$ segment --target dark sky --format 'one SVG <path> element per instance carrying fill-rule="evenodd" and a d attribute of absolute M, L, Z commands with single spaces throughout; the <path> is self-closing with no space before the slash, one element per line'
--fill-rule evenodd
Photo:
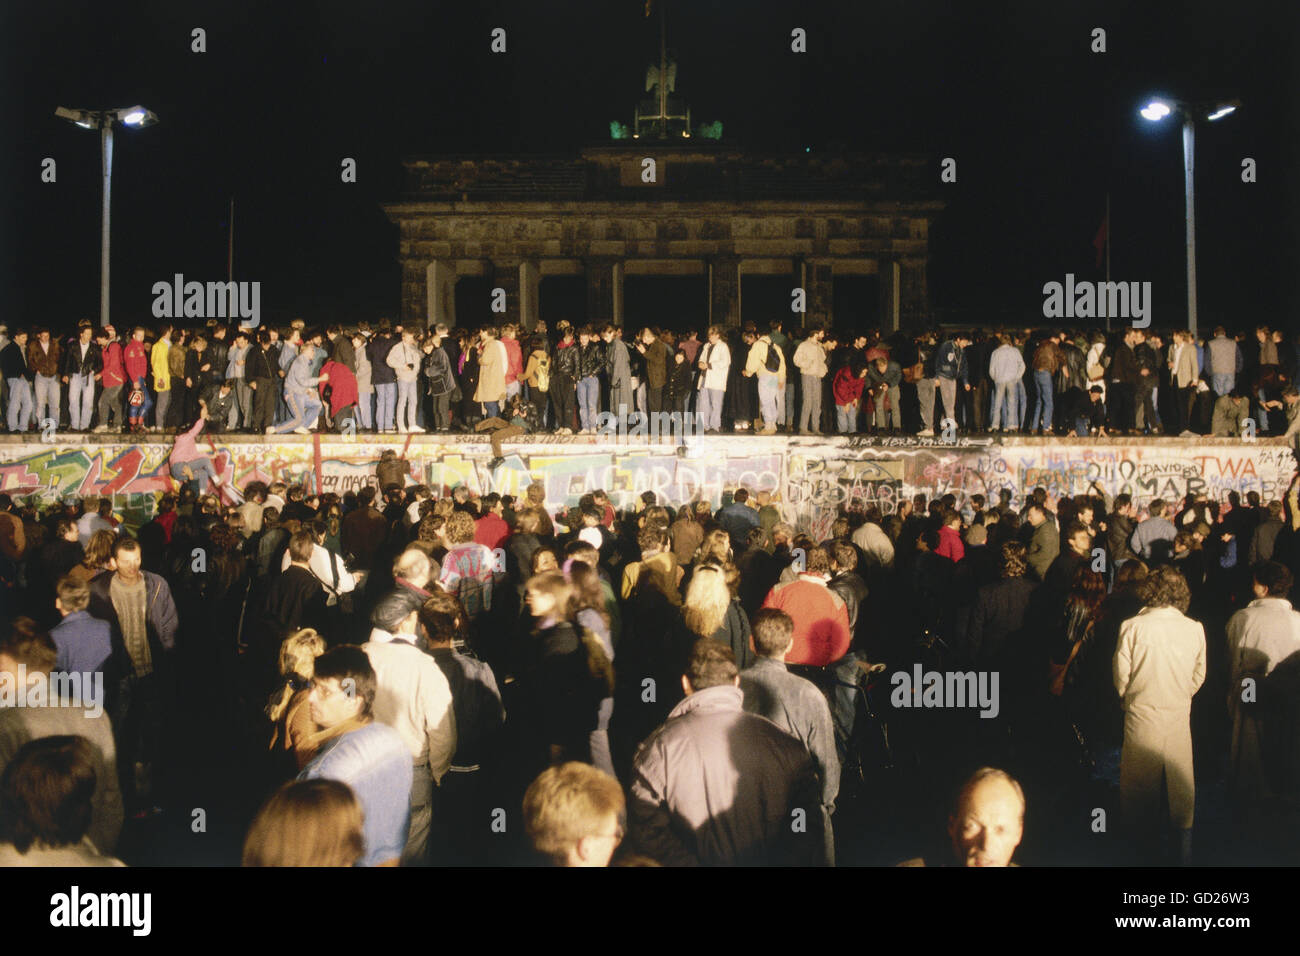
<path fill-rule="evenodd" d="M 397 234 L 378 206 L 401 193 L 400 156 L 424 153 L 570 152 L 607 140 L 610 119 L 630 120 L 649 60 L 657 56 L 658 18 L 644 19 L 643 0 L 404 2 L 45 2 L 0 7 L 0 91 L 7 129 L 0 151 L 4 217 L 0 240 L 0 297 L 5 321 L 65 326 L 98 312 L 100 150 L 97 137 L 53 116 L 55 107 L 149 106 L 161 125 L 116 135 L 113 186 L 113 315 L 120 326 L 150 319 L 151 285 L 178 272 L 203 280 L 225 278 L 229 198 L 235 196 L 236 279 L 260 279 L 266 319 L 353 320 L 398 312 Z M 1156 324 L 1185 321 L 1181 139 L 1176 122 L 1148 124 L 1135 111 L 1156 90 L 1188 98 L 1241 97 L 1243 110 L 1197 133 L 1198 247 L 1201 321 L 1293 323 L 1300 296 L 1299 188 L 1296 183 L 1300 61 L 1293 2 L 1013 2 L 677 0 L 668 7 L 669 46 L 678 61 L 678 88 L 698 120 L 721 119 L 728 144 L 755 151 L 903 151 L 933 157 L 938 194 L 950 203 L 933 228 L 930 279 L 933 306 L 960 321 L 1033 316 L 1042 306 L 1042 284 L 1071 273 L 1096 279 L 1092 239 L 1111 193 L 1114 279 L 1152 281 Z M 940 157 L 958 159 L 958 183 L 937 186 Z M 808 30 L 808 53 L 790 53 L 790 29 Z M 341 158 L 358 160 L 358 184 L 340 182 Z M 507 29 L 508 54 L 489 52 L 489 32 Z M 1107 29 L 1107 53 L 1090 53 L 1090 30 Z M 207 53 L 190 53 L 192 28 L 207 29 Z M 43 157 L 57 160 L 57 184 L 39 181 Z M 1241 183 L 1242 158 L 1258 161 L 1258 183 Z"/>

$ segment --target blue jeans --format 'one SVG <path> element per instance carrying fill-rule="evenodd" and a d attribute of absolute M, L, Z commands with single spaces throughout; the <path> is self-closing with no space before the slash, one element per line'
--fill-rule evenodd
<path fill-rule="evenodd" d="M 75 374 L 70 376 L 69 393 L 70 426 L 73 430 L 88 429 L 92 418 L 94 394 L 94 379 L 92 375 L 86 374 Z"/>
<path fill-rule="evenodd" d="M 206 491 L 208 484 L 215 475 L 215 471 L 209 458 L 204 457 L 184 462 L 178 462 L 172 465 L 171 474 L 175 480 L 188 483 L 195 492 L 201 495 Z M 190 468 L 193 475 L 193 480 L 184 479 L 183 469 L 186 465 Z"/>
<path fill-rule="evenodd" d="M 35 394 L 36 420 L 39 428 L 41 422 L 48 418 L 53 419 L 57 426 L 59 421 L 61 400 L 58 377 L 44 376 L 38 373 L 35 377 Z"/>
<path fill-rule="evenodd" d="M 777 424 L 780 413 L 780 407 L 783 397 L 783 390 L 779 387 L 777 376 L 768 374 L 759 374 L 758 379 L 758 392 L 760 408 L 763 421 L 765 427 L 773 427 Z"/>
<path fill-rule="evenodd" d="M 857 404 L 849 405 L 842 405 L 836 404 L 836 417 L 837 431 L 842 434 L 847 434 L 855 431 L 858 408 Z"/>
<path fill-rule="evenodd" d="M 1012 429 L 1020 427 L 1020 421 L 1017 415 L 1016 385 L 1024 386 L 1018 381 L 995 383 L 995 388 L 991 411 L 991 428 L 995 430 L 1001 427 Z"/>
<path fill-rule="evenodd" d="M 133 422 L 143 423 L 148 413 L 154 407 L 152 397 L 144 379 L 140 378 L 135 380 L 133 384 L 133 390 L 140 390 L 145 401 L 139 406 L 128 406 L 128 419 Z"/>
<path fill-rule="evenodd" d="M 494 401 L 492 402 L 486 402 L 482 403 L 485 410 L 485 418 L 495 418 L 500 416 L 500 403 Z"/>
<path fill-rule="evenodd" d="M 358 413 L 359 426 L 364 429 L 369 430 L 374 427 L 372 417 L 372 409 L 373 393 L 359 394 L 357 407 Z"/>
<path fill-rule="evenodd" d="M 1089 420 L 1085 417 L 1081 416 L 1076 418 L 1075 425 L 1075 434 L 1079 437 L 1087 437 L 1089 433 Z"/>
<path fill-rule="evenodd" d="M 408 430 L 416 425 L 417 385 L 415 381 L 399 381 L 397 383 L 397 396 L 396 417 L 399 428 L 403 428 Z"/>
<path fill-rule="evenodd" d="M 376 408 L 375 412 L 376 428 L 381 431 L 392 431 L 395 426 L 395 412 L 397 392 L 397 384 L 392 382 L 387 384 L 375 384 L 376 398 Z"/>
<path fill-rule="evenodd" d="M 300 393 L 289 391 L 286 394 L 286 401 L 290 409 L 290 420 L 276 428 L 276 433 L 284 433 L 292 431 L 299 427 L 312 428 L 316 423 L 322 408 L 321 403 L 310 393 Z"/>
<path fill-rule="evenodd" d="M 723 401 L 725 393 L 723 389 L 714 389 L 706 388 L 699 391 L 699 416 L 706 430 L 719 431 L 721 427 L 721 417 Z"/>
<path fill-rule="evenodd" d="M 596 428 L 599 411 L 599 379 L 595 376 L 588 376 L 579 380 L 577 384 L 577 395 L 580 423 L 580 427 L 583 431 Z"/>
<path fill-rule="evenodd" d="M 1231 391 L 1235 384 L 1235 374 L 1215 373 L 1211 375 L 1211 387 L 1216 396 L 1226 395 Z"/>
<path fill-rule="evenodd" d="M 9 403 L 7 417 L 8 428 L 11 432 L 18 431 L 25 432 L 30 424 L 33 410 L 33 402 L 31 384 L 25 378 L 17 377 L 7 379 L 9 390 Z"/>
<path fill-rule="evenodd" d="M 1053 419 L 1053 390 L 1052 373 L 1045 371 L 1034 371 L 1034 381 L 1036 393 L 1036 404 L 1029 429 L 1031 433 L 1038 430 L 1041 417 L 1043 430 L 1051 432 Z"/>

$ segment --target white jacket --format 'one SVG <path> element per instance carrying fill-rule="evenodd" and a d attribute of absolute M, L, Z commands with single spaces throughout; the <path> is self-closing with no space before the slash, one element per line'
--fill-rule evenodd
<path fill-rule="evenodd" d="M 420 350 L 413 344 L 399 342 L 390 351 L 385 362 L 395 371 L 398 382 L 413 382 L 417 380 L 422 358 Z"/>
<path fill-rule="evenodd" d="M 707 361 L 710 367 L 701 377 L 700 388 L 721 390 L 725 391 L 727 384 L 731 359 L 729 347 L 725 341 L 721 341 L 715 345 L 707 342 L 701 349 L 697 361 Z"/>
<path fill-rule="evenodd" d="M 1206 643 L 1203 625 L 1171 607 L 1147 608 L 1122 623 L 1113 663 L 1114 682 L 1125 712 L 1124 739 L 1121 760 L 1121 807 L 1128 821 L 1136 825 L 1158 823 L 1163 816 L 1179 830 L 1192 827 L 1195 796 L 1190 715 L 1192 697 L 1204 682 L 1206 671 Z M 1168 785 L 1167 815 L 1159 805 L 1161 787 Z"/>
<path fill-rule="evenodd" d="M 828 371 L 826 363 L 826 350 L 821 344 L 809 338 L 804 340 L 795 350 L 793 361 L 802 374 L 817 377 L 824 377 Z"/>
<path fill-rule="evenodd" d="M 373 718 L 395 729 L 410 749 L 414 765 L 427 765 L 434 781 L 439 782 L 450 766 L 457 743 L 457 733 L 449 683 L 434 659 L 408 642 L 415 635 L 401 635 L 402 639 L 385 641 L 380 637 L 384 632 L 372 632 L 371 640 L 362 646 L 376 674 L 376 693 L 373 706 Z"/>

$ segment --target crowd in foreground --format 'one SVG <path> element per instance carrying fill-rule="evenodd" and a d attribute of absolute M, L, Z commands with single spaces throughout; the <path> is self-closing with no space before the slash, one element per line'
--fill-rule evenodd
<path fill-rule="evenodd" d="M 210 430 L 260 434 L 335 432 L 390 434 L 491 430 L 499 440 L 529 433 L 595 434 L 603 430 L 602 413 L 627 424 L 634 416 L 693 415 L 691 433 L 938 435 L 1013 433 L 1052 435 L 1300 435 L 1300 392 L 1296 388 L 1300 340 L 1263 326 L 1231 336 L 1220 326 L 1207 336 L 1126 327 L 1114 332 L 1081 329 L 903 333 L 841 332 L 812 323 L 789 331 L 783 321 L 680 332 L 654 327 L 632 330 L 605 324 L 540 323 L 528 331 L 509 323 L 472 330 L 438 325 L 425 330 L 387 321 L 313 329 L 297 319 L 288 327 L 232 328 L 212 319 L 202 328 L 137 327 L 121 337 L 113 326 L 95 330 L 87 319 L 67 338 L 45 328 L 0 330 L 0 413 L 10 432 L 184 433 L 206 408 Z"/>
<path fill-rule="evenodd" d="M 519 498 L 414 484 L 409 463 L 389 451 L 377 465 L 375 485 L 343 496 L 252 482 L 235 508 L 185 482 L 143 527 L 127 531 L 107 498 L 46 506 L 0 498 L 0 690 L 0 864 L 117 866 L 131 831 L 199 806 L 235 821 L 246 865 L 449 865 L 540 861 L 563 865 L 833 865 L 893 777 L 905 773 L 943 813 L 896 862 L 935 865 L 1008 865 L 1037 812 L 1039 846 L 1097 824 L 1095 813 L 1049 828 L 1050 807 L 1077 794 L 1100 794 L 1132 863 L 1192 862 L 1200 780 L 1225 781 L 1233 817 L 1245 824 L 1266 811 L 1294 824 L 1300 787 L 1300 615 L 1292 607 L 1300 545 L 1300 475 L 1281 501 L 1189 499 L 1136 506 L 1129 496 L 1052 499 L 1039 487 L 1021 501 L 917 497 L 889 516 L 874 509 L 835 516 L 828 540 L 813 540 L 786 523 L 770 492 L 734 488 L 717 510 L 704 500 L 668 507 L 648 492 L 621 513 L 600 489 L 555 512 L 538 482 Z"/>

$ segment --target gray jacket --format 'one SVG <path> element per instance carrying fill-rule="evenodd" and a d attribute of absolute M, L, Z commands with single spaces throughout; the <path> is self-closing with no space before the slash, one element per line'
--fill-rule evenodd
<path fill-rule="evenodd" d="M 826 853 L 821 808 L 821 786 L 806 746 L 767 719 L 743 712 L 743 693 L 737 686 L 721 685 L 694 692 L 673 709 L 666 723 L 641 743 L 633 767 L 629 813 L 630 838 L 639 851 L 665 865 L 821 865 Z"/>
<path fill-rule="evenodd" d="M 1227 375 L 1239 373 L 1243 369 L 1244 362 L 1240 347 L 1236 341 L 1225 336 L 1218 336 L 1211 339 L 1208 344 L 1209 360 L 1208 358 L 1209 373 Z"/>
<path fill-rule="evenodd" d="M 832 719 L 826 698 L 820 690 L 808 680 L 790 673 L 784 661 L 761 657 L 753 666 L 741 672 L 741 687 L 744 697 L 744 709 L 768 719 L 803 743 L 813 758 L 821 779 L 823 807 L 832 808 L 838 794 L 840 779 L 840 765 L 837 753 Z"/>
<path fill-rule="evenodd" d="M 1034 529 L 1027 549 L 1026 560 L 1038 581 L 1042 581 L 1059 552 L 1059 532 L 1054 522 L 1050 518 Z"/>
<path fill-rule="evenodd" d="M 611 388 L 630 386 L 631 380 L 630 362 L 628 349 L 625 343 L 617 336 L 608 344 L 606 350 L 605 367 Z"/>

